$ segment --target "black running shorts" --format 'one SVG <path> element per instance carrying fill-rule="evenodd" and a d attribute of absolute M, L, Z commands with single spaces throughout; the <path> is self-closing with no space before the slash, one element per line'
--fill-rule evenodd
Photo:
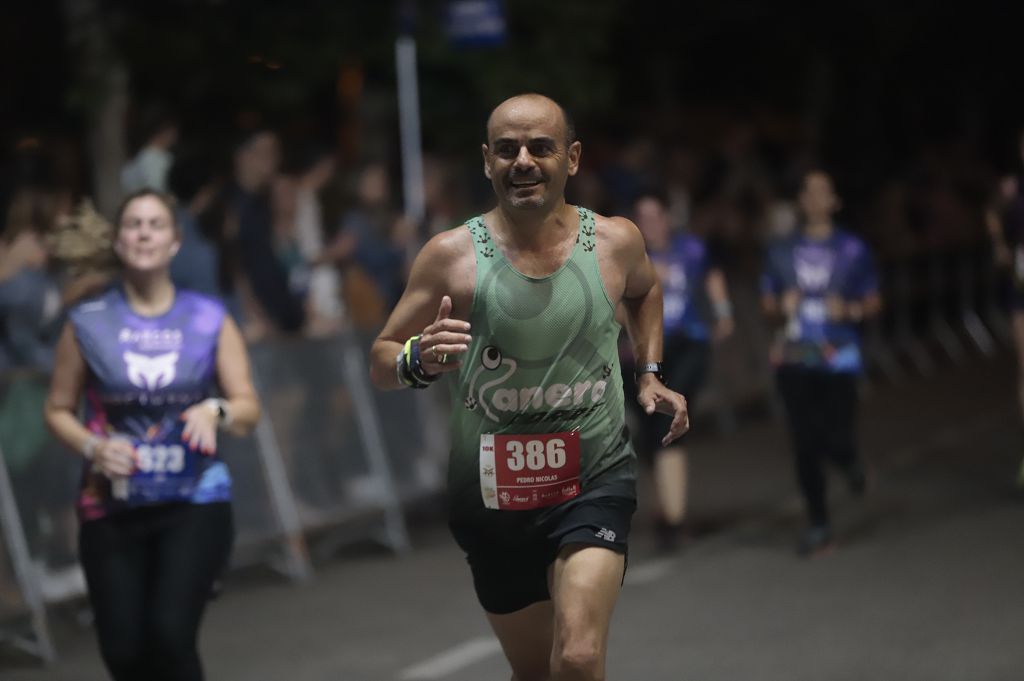
<path fill-rule="evenodd" d="M 533 511 L 489 511 L 471 521 L 450 521 L 450 528 L 458 544 L 466 553 L 478 599 L 485 611 L 492 614 L 510 614 L 537 602 L 551 600 L 548 584 L 548 569 L 564 546 L 579 545 L 604 547 L 621 554 L 626 554 L 631 519 L 637 505 L 634 498 L 618 496 L 596 496 L 569 502 L 553 510 Z"/>

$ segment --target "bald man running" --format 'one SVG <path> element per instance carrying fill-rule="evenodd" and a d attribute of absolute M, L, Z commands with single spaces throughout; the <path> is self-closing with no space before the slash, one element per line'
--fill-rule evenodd
<path fill-rule="evenodd" d="M 638 363 L 637 398 L 645 410 L 673 416 L 663 445 L 681 436 L 689 426 L 685 400 L 660 382 L 662 343 L 662 294 L 639 231 L 628 219 L 602 217 L 564 200 L 565 182 L 578 171 L 581 147 L 565 109 L 547 97 L 528 93 L 505 101 L 490 114 L 483 150 L 484 170 L 498 198 L 494 209 L 430 240 L 414 261 L 407 288 L 373 347 L 371 373 L 378 389 L 421 388 L 450 373 L 452 448 L 449 467 L 450 525 L 456 540 L 466 553 L 480 601 L 513 669 L 513 681 L 604 680 L 609 621 L 624 575 L 630 521 L 636 505 L 635 459 L 624 424 L 623 393 L 616 348 L 620 327 L 613 312 L 621 301 L 627 312 L 627 327 Z"/>

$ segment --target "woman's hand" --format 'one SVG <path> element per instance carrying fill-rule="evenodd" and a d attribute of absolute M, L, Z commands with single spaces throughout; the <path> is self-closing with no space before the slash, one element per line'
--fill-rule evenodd
<path fill-rule="evenodd" d="M 128 477 L 134 473 L 136 466 L 135 451 L 130 441 L 121 437 L 114 437 L 102 440 L 96 447 L 92 459 L 94 467 L 109 478 Z"/>
<path fill-rule="evenodd" d="M 211 456 L 216 453 L 217 441 L 217 430 L 219 423 L 218 413 L 215 404 L 205 401 L 194 405 L 183 412 L 180 418 L 186 423 L 182 435 L 182 441 L 186 443 L 191 450 L 198 450 L 201 454 Z"/>

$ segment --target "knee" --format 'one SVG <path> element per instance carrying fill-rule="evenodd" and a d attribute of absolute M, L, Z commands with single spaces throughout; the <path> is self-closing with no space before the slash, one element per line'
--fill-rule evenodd
<path fill-rule="evenodd" d="M 601 645 L 597 641 L 589 640 L 568 641 L 556 651 L 552 661 L 552 678 L 561 681 L 604 681 L 604 652 Z"/>
<path fill-rule="evenodd" d="M 100 648 L 102 657 L 111 674 L 115 679 L 136 677 L 138 670 L 144 668 L 147 658 L 147 651 L 141 639 L 134 637 L 115 640 L 102 640 Z"/>

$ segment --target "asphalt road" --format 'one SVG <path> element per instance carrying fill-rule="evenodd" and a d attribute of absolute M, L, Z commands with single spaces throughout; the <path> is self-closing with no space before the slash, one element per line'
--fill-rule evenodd
<path fill-rule="evenodd" d="M 743 421 L 738 434 L 728 437 L 699 432 L 690 443 L 693 456 L 692 516 L 704 531 L 679 553 L 665 557 L 653 551 L 648 503 L 636 515 L 630 571 L 613 620 L 608 677 L 614 681 L 879 681 L 1018 681 L 1024 678 L 1024 498 L 1011 485 L 1024 450 L 1024 438 L 1013 402 L 1015 369 L 1007 355 L 894 386 L 876 386 L 866 394 L 862 414 L 863 448 L 878 474 L 868 499 L 852 500 L 837 479 L 831 490 L 840 545 L 836 553 L 813 560 L 798 559 L 793 550 L 801 519 L 784 431 L 768 417 Z M 318 564 L 314 582 L 296 587 L 262 570 L 233 575 L 223 596 L 212 604 L 201 639 L 210 681 L 505 681 L 511 676 L 475 600 L 465 565 L 438 518 L 427 513 L 413 520 L 415 552 L 400 559 L 368 546 L 350 550 Z M 0 679 L 7 681 L 86 681 L 104 678 L 91 630 L 76 621 L 73 608 L 53 613 L 60 662 L 47 669 L 11 649 L 0 650 Z"/>

